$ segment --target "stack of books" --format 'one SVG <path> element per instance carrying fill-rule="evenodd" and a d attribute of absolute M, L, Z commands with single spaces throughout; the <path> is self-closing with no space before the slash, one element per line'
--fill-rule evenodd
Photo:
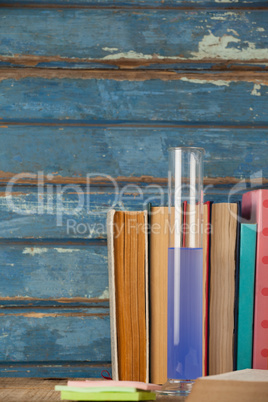
<path fill-rule="evenodd" d="M 268 370 L 244 369 L 245 370 L 234 371 L 227 373 L 198 378 L 194 384 L 191 392 L 187 399 L 187 402 L 235 402 L 239 401 L 248 402 L 256 401 L 261 402 L 266 402 L 268 399 Z"/>
<path fill-rule="evenodd" d="M 204 204 L 203 223 L 203 376 L 212 375 L 248 368 L 261 369 L 268 369 L 268 190 L 255 190 L 243 195 L 241 203 L 218 203 L 208 202 Z M 112 342 L 112 366 L 114 379 L 148 381 L 159 384 L 165 383 L 167 379 L 167 296 L 168 238 L 169 234 L 168 207 L 152 207 L 149 212 L 122 212 L 110 211 L 108 215 L 108 239 Z M 187 212 L 187 206 L 181 209 Z M 124 230 L 117 229 L 124 226 Z"/>
<path fill-rule="evenodd" d="M 61 392 L 61 400 L 86 401 L 152 401 L 156 399 L 156 395 L 155 391 L 160 389 L 160 387 L 154 384 L 148 384 L 140 382 L 124 381 L 114 381 L 110 380 L 104 381 L 68 381 L 67 386 L 56 386 L 55 390 Z"/>

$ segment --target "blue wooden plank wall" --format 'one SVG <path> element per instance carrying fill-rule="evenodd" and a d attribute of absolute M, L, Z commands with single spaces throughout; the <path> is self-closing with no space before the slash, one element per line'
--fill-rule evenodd
<path fill-rule="evenodd" d="M 268 5 L 266 0 L 118 0 L 111 2 L 107 0 L 0 0 L 0 273 L 0 376 L 83 377 L 100 377 L 103 369 L 110 369 L 109 291 L 108 286 L 106 230 L 106 216 L 108 208 L 129 209 L 144 209 L 149 201 L 156 205 L 167 202 L 167 149 L 171 146 L 201 146 L 205 148 L 205 197 L 215 201 L 237 200 L 246 189 L 268 184 L 267 142 L 268 134 Z"/>

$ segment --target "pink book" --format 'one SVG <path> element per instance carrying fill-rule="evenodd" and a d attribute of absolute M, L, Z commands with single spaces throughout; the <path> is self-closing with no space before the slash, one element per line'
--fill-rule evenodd
<path fill-rule="evenodd" d="M 253 369 L 268 369 L 268 190 L 254 190 L 243 195 L 242 200 L 242 216 L 246 221 L 248 223 L 257 223 L 257 237 L 256 260 L 255 297 L 253 343 Z"/>
<path fill-rule="evenodd" d="M 129 387 L 136 388 L 140 390 L 153 391 L 157 390 L 161 390 L 162 386 L 154 384 L 147 383 L 135 381 L 124 381 L 102 380 L 93 381 L 89 380 L 86 380 L 84 381 L 68 381 L 67 385 L 69 386 L 76 387 L 108 387 L 110 388 L 114 386 L 115 387 Z"/>

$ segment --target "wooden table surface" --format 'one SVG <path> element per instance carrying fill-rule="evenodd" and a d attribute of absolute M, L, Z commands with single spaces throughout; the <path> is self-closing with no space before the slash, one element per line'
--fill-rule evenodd
<path fill-rule="evenodd" d="M 66 385 L 67 380 L 50 379 L 46 379 L 18 378 L 0 378 L 0 401 L 11 402 L 33 402 L 41 402 L 48 401 L 53 402 L 60 401 L 60 393 L 54 391 L 55 385 Z"/>
<path fill-rule="evenodd" d="M 0 401 L 7 402 L 56 402 L 60 401 L 60 392 L 54 391 L 55 385 L 66 385 L 67 380 L 57 379 L 43 379 L 21 378 L 0 378 Z M 165 397 L 161 396 L 156 399 L 162 402 L 170 401 L 184 402 L 186 398 L 182 397 Z"/>

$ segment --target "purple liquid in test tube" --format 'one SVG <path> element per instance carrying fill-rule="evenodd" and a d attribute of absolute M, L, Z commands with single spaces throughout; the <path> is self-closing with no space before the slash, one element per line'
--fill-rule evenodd
<path fill-rule="evenodd" d="M 202 277 L 203 251 L 201 248 L 181 248 L 179 249 L 169 248 L 168 253 L 168 355 L 168 378 L 173 379 L 192 380 L 202 376 Z"/>

